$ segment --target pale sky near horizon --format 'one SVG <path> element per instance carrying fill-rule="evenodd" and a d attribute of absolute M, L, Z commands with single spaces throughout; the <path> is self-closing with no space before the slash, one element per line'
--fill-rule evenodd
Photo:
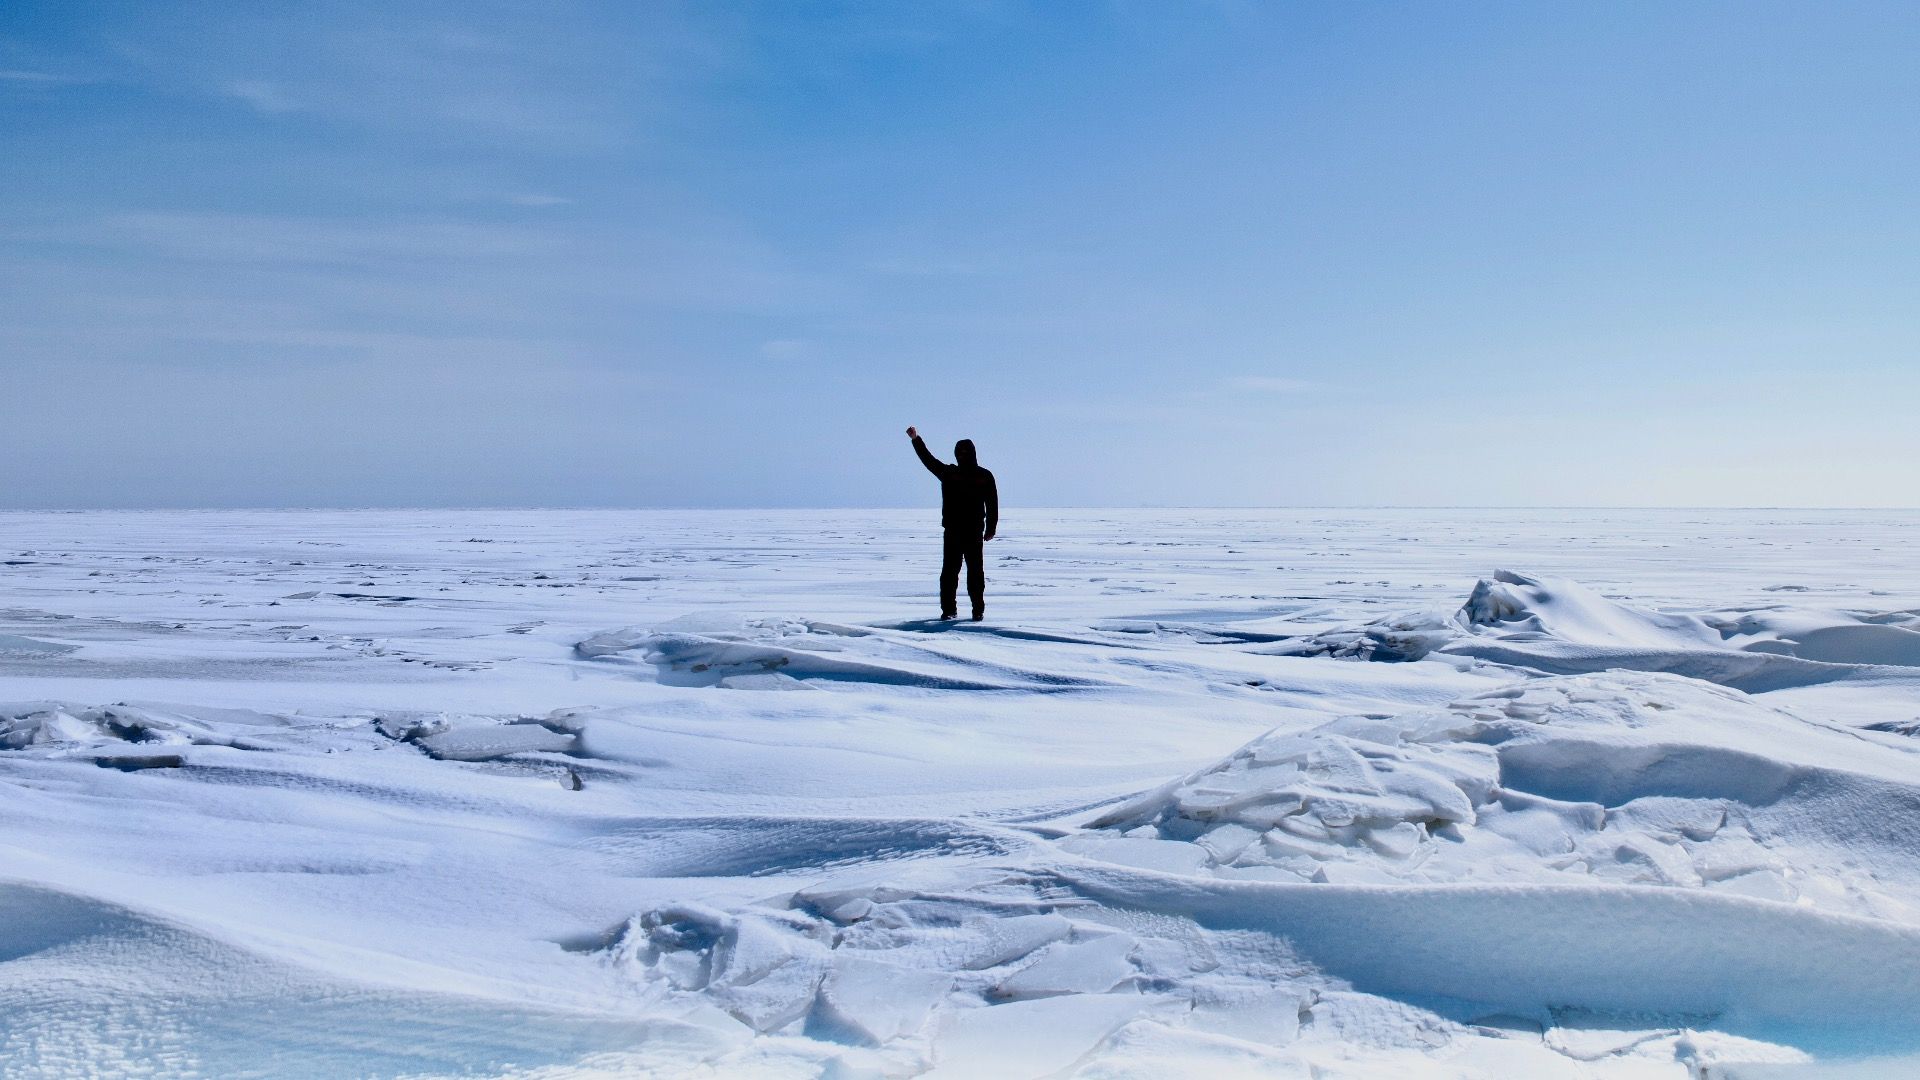
<path fill-rule="evenodd" d="M 920 506 L 936 498 L 901 432 L 916 423 L 939 451 L 972 436 L 1011 505 L 1920 505 L 1912 445 L 1920 388 L 1920 7 L 1895 3 L 1378 3 L 1126 2 L 165 4 L 12 0 L 0 5 L 0 507 L 396 505 Z"/>

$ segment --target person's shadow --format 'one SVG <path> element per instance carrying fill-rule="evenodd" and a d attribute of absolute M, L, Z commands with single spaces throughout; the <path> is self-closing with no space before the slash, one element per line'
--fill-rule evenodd
<path fill-rule="evenodd" d="M 958 631 L 975 624 L 964 623 L 958 620 L 922 619 L 914 619 L 897 622 L 871 624 L 878 628 L 923 633 L 942 633 Z"/>

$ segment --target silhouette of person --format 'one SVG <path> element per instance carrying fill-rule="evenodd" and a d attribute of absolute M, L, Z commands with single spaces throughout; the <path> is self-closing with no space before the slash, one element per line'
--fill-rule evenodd
<path fill-rule="evenodd" d="M 992 473 L 978 465 L 973 442 L 964 438 L 955 445 L 955 464 L 945 464 L 931 454 L 913 426 L 905 429 L 922 464 L 942 482 L 942 523 L 944 530 L 944 556 L 940 579 L 942 619 L 957 619 L 957 583 L 962 562 L 966 562 L 968 591 L 972 604 L 972 621 L 984 619 L 985 575 L 983 561 L 983 544 L 995 537 L 998 519 L 997 487 Z"/>

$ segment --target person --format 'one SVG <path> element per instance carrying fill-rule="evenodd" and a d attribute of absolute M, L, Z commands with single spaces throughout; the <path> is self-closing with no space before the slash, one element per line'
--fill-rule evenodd
<path fill-rule="evenodd" d="M 998 520 L 997 489 L 993 473 L 979 466 L 973 441 L 962 439 L 954 447 L 955 464 L 945 464 L 931 454 L 913 426 L 905 429 L 922 464 L 942 482 L 942 523 L 944 531 L 944 556 L 940 579 L 942 620 L 957 619 L 957 586 L 962 561 L 967 565 L 967 586 L 972 605 L 972 621 L 982 621 L 985 609 L 984 543 L 995 538 Z"/>

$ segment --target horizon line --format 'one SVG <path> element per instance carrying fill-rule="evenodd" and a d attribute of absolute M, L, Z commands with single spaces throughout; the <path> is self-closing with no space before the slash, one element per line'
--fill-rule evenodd
<path fill-rule="evenodd" d="M 738 512 L 906 511 L 937 510 L 937 505 L 859 505 L 851 504 L 792 506 L 729 505 L 725 506 L 548 504 L 448 505 L 400 505 L 254 504 L 226 506 L 36 506 L 0 507 L 0 514 L 321 512 L 650 512 L 715 513 Z M 1030 511 L 1089 510 L 1489 510 L 1518 511 L 1587 510 L 1674 511 L 1920 511 L 1920 505 L 1867 506 L 1774 504 L 1734 505 L 1623 504 L 1376 504 L 1072 504 L 1015 506 L 1010 509 Z"/>

